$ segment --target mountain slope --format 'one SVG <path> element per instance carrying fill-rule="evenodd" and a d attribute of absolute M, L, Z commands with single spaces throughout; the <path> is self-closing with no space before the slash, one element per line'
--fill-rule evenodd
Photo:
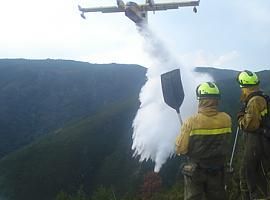
<path fill-rule="evenodd" d="M 135 168 L 138 167 L 138 162 L 132 159 L 132 153 L 130 149 L 131 141 L 131 124 L 138 107 L 138 102 L 130 99 L 130 101 L 112 106 L 104 110 L 94 117 L 87 118 L 74 124 L 64 128 L 57 133 L 51 134 L 40 140 L 1 160 L 0 165 L 0 194 L 8 199 L 17 200 L 37 200 L 35 199 L 44 200 L 53 199 L 57 193 L 62 190 L 70 192 L 75 192 L 82 184 L 86 189 L 90 193 L 97 185 L 101 184 L 107 186 L 114 184 L 117 190 L 132 190 L 136 177 L 134 174 Z"/>
<path fill-rule="evenodd" d="M 0 158 L 8 153 L 17 149 L 22 146 L 30 143 L 40 136 L 45 134 L 53 130 L 61 128 L 68 122 L 77 120 L 95 113 L 98 109 L 111 103 L 121 101 L 133 95 L 137 96 L 141 87 L 145 81 L 145 75 L 146 69 L 140 66 L 134 65 L 106 64 L 92 64 L 81 62 L 62 60 L 34 60 L 12 59 L 2 59 L 0 62 L 0 99 Z"/>

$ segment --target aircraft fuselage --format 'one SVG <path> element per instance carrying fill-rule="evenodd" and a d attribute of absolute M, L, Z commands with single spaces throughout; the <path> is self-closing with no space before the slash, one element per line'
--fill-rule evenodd
<path fill-rule="evenodd" d="M 143 24 L 141 23 L 146 23 L 147 21 L 147 11 L 145 11 L 141 10 L 137 3 L 133 2 L 127 2 L 125 10 L 125 15 L 134 22 L 138 25 Z"/>

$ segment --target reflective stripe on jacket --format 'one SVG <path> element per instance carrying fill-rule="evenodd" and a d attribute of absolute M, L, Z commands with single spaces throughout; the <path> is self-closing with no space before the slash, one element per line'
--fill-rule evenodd
<path fill-rule="evenodd" d="M 227 113 L 217 111 L 217 101 L 208 99 L 210 100 L 201 100 L 199 104 L 199 112 L 184 122 L 181 128 L 181 132 L 178 136 L 176 140 L 176 154 L 186 154 L 192 159 L 199 162 L 205 160 L 211 159 L 214 160 L 216 159 L 222 162 L 224 161 L 224 157 L 228 150 L 228 144 L 231 131 L 231 118 Z"/>

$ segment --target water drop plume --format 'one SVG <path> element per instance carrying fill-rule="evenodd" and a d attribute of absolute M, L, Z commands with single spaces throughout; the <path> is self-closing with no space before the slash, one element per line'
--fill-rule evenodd
<path fill-rule="evenodd" d="M 179 120 L 175 111 L 164 103 L 162 93 L 160 76 L 161 74 L 177 68 L 181 68 L 181 76 L 185 93 L 185 100 L 180 110 L 183 118 L 185 118 L 197 110 L 197 104 L 195 94 L 196 85 L 205 80 L 209 81 L 209 77 L 202 77 L 195 74 L 192 69 L 181 65 L 178 61 L 166 47 L 161 40 L 157 38 L 155 34 L 146 25 L 138 29 L 144 41 L 144 45 L 145 51 L 149 56 L 151 60 L 151 66 L 148 66 L 146 77 L 147 75 L 147 80 L 144 86 L 142 87 L 139 98 L 140 102 L 140 107 L 133 122 L 133 143 L 132 148 L 134 151 L 134 156 L 138 156 L 140 161 L 151 160 L 155 163 L 154 171 L 159 172 L 162 166 L 168 158 L 174 155 L 174 147 L 175 139 L 179 131 L 180 125 Z"/>

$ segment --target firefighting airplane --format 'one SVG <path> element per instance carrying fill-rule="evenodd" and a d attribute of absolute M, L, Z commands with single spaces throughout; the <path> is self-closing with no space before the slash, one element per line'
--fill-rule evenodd
<path fill-rule="evenodd" d="M 120 12 L 124 12 L 126 16 L 134 22 L 139 26 L 143 24 L 147 23 L 147 12 L 150 11 L 154 11 L 152 12 L 171 9 L 177 9 L 180 7 L 186 7 L 190 6 L 193 7 L 193 10 L 196 14 L 197 10 L 196 6 L 199 6 L 200 0 L 181 0 L 177 2 L 165 3 L 155 3 L 154 0 L 146 0 L 146 4 L 138 4 L 134 2 L 127 2 L 126 4 L 121 0 L 117 0 L 117 6 L 107 7 L 101 7 L 83 8 L 79 5 L 78 7 L 81 12 L 81 16 L 84 20 L 86 18 L 84 14 L 84 13 L 91 12 L 113 13 Z"/>

